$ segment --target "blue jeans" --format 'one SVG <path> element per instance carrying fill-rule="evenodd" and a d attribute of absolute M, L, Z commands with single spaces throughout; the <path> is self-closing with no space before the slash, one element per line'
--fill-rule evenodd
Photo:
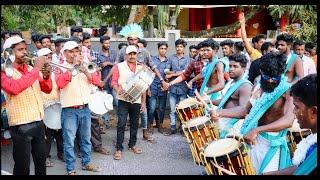
<path fill-rule="evenodd" d="M 80 141 L 80 150 L 82 161 L 81 160 L 82 165 L 87 165 L 91 160 L 91 147 L 92 147 L 90 139 L 91 137 L 91 118 L 90 111 L 87 104 L 83 109 L 69 108 L 62 108 L 61 119 L 62 123 L 63 139 L 63 146 L 66 165 L 67 173 L 75 169 L 76 157 L 74 153 L 74 146 L 75 138 L 77 130 L 78 130 Z"/>
<path fill-rule="evenodd" d="M 161 123 L 162 125 L 164 118 L 166 103 L 167 95 L 161 96 L 156 96 L 152 95 L 154 96 L 149 97 L 148 110 L 148 122 L 151 124 L 153 121 L 155 117 L 155 112 L 157 104 L 158 104 L 159 110 L 160 125 Z"/>
<path fill-rule="evenodd" d="M 181 101 L 187 98 L 187 95 L 185 94 L 177 95 L 179 94 L 169 93 L 170 112 L 170 125 L 172 130 L 175 130 L 176 129 L 175 125 L 176 127 L 176 121 L 177 117 L 176 112 L 176 105 Z"/>
<path fill-rule="evenodd" d="M 141 123 L 142 129 L 147 129 L 148 114 L 146 113 L 148 112 L 147 109 L 142 113 L 140 114 L 141 116 Z"/>

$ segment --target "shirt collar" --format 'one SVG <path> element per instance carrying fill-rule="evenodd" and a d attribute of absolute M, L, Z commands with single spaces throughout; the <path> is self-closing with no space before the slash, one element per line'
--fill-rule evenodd
<path fill-rule="evenodd" d="M 27 64 L 24 63 L 22 66 L 16 63 L 13 63 L 13 67 L 19 71 L 24 72 L 28 71 L 28 68 Z"/>

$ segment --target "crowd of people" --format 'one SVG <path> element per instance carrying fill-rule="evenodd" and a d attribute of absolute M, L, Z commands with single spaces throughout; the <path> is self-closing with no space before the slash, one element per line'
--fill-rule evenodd
<path fill-rule="evenodd" d="M 13 145 L 12 153 L 14 161 L 13 174 L 30 174 L 30 153 L 33 157 L 36 175 L 45 175 L 47 167 L 55 166 L 50 157 L 51 142 L 55 139 L 57 147 L 57 157 L 65 162 L 67 175 L 76 175 L 75 167 L 76 157 L 81 157 L 82 170 L 98 172 L 103 170 L 92 162 L 92 152 L 108 155 L 110 151 L 103 147 L 101 136 L 110 125 L 110 112 L 97 117 L 91 111 L 88 105 L 92 88 L 97 87 L 113 96 L 117 121 L 117 130 L 115 150 L 113 158 L 121 161 L 125 131 L 130 129 L 130 138 L 128 144 L 128 150 L 136 154 L 144 153 L 142 149 L 136 145 L 139 123 L 142 128 L 143 140 L 153 143 L 157 140 L 152 136 L 156 127 L 165 137 L 182 132 L 182 124 L 176 113 L 176 107 L 182 101 L 190 97 L 196 97 L 195 92 L 208 96 L 207 103 L 217 106 L 217 110 L 208 109 L 211 120 L 219 126 L 220 138 L 224 138 L 232 129 L 243 135 L 244 140 L 250 147 L 250 157 L 257 174 L 311 174 L 316 167 L 317 136 L 317 69 L 317 59 L 313 45 L 302 40 L 295 40 L 291 34 L 281 33 L 274 41 L 268 41 L 263 34 L 253 37 L 251 43 L 247 38 L 244 18 L 240 19 L 242 40 L 238 42 L 228 39 L 219 43 L 211 38 L 189 46 L 189 54 L 186 49 L 188 43 L 183 39 L 175 40 L 175 47 L 169 47 L 165 41 L 157 44 L 158 53 L 149 52 L 140 27 L 135 24 L 130 24 L 130 31 L 123 30 L 119 33 L 127 39 L 127 43 L 120 43 L 117 50 L 111 48 L 111 38 L 105 35 L 100 37 L 101 48 L 97 51 L 92 48 L 90 35 L 78 26 L 71 27 L 71 38 L 67 39 L 63 38 L 52 40 L 50 36 L 34 34 L 32 40 L 36 48 L 35 52 L 28 52 L 27 45 L 20 32 L 5 32 L 1 33 L 4 43 L 1 52 L 11 52 L 9 59 L 2 56 L 1 83 L 2 102 L 6 102 L 1 109 L 7 111 L 1 115 L 7 122 L 2 121 L 2 129 L 9 129 Z M 144 67 L 155 73 L 155 78 L 146 91 L 133 103 L 124 97 L 124 85 Z M 287 142 L 282 140 L 286 138 L 288 129 L 294 124 L 295 120 L 299 123 L 301 129 L 306 128 L 311 129 L 312 133 L 301 141 L 307 147 L 297 146 L 297 151 L 291 160 Z M 98 66 L 95 72 L 89 72 L 82 62 L 92 62 Z M 169 112 L 170 125 L 168 129 L 164 129 L 164 115 Z M 175 48 L 176 52 L 171 55 L 167 55 L 168 48 Z M 51 61 L 64 67 L 50 65 Z M 165 110 L 169 99 L 169 111 Z M 54 122 L 55 126 L 50 127 L 49 122 Z M 218 55 L 219 48 L 222 52 L 222 57 Z M 32 61 L 28 56 L 36 57 Z M 11 57 L 12 65 L 8 63 Z M 76 66 L 80 67 L 74 72 Z"/>

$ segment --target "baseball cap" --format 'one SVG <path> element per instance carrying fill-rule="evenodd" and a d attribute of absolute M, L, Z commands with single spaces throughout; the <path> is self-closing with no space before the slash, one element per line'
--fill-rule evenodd
<path fill-rule="evenodd" d="M 50 54 L 48 53 L 52 53 L 52 51 L 48 48 L 44 48 L 40 49 L 37 53 L 38 57 L 40 56 L 44 56 Z"/>
<path fill-rule="evenodd" d="M 10 37 L 4 42 L 3 49 L 4 50 L 8 49 L 6 48 L 11 48 L 13 44 L 14 45 L 17 44 L 21 42 L 25 42 L 26 41 L 19 36 L 12 36 L 14 37 Z"/>
<path fill-rule="evenodd" d="M 130 46 L 127 46 L 126 50 L 126 54 L 128 54 L 132 52 L 136 52 L 137 54 L 137 50 L 138 51 L 136 46 L 132 45 L 128 45 Z"/>
<path fill-rule="evenodd" d="M 78 43 L 74 41 L 68 41 L 64 44 L 62 52 L 63 51 L 67 50 L 71 50 L 78 47 L 79 47 Z"/>

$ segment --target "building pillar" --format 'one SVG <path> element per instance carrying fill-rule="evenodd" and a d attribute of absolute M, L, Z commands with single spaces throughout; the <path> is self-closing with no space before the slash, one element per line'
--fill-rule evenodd
<path fill-rule="evenodd" d="M 190 8 L 189 11 L 189 30 L 191 31 L 195 31 L 195 21 L 196 17 L 194 16 L 196 16 L 195 9 L 194 8 Z"/>
<path fill-rule="evenodd" d="M 287 19 L 286 15 L 282 15 L 279 22 L 280 28 L 280 32 L 284 32 L 286 27 L 287 24 L 288 26 L 288 17 Z"/>
<path fill-rule="evenodd" d="M 206 20 L 206 28 L 207 30 L 213 28 L 211 26 L 212 22 L 211 24 L 212 17 L 211 12 L 211 8 L 206 8 L 205 15 L 206 13 L 206 18 L 205 16 Z"/>

